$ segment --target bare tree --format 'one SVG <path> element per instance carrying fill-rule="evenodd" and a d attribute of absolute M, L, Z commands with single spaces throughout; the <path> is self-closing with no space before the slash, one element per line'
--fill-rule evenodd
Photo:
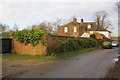
<path fill-rule="evenodd" d="M 9 33 L 10 29 L 9 26 L 5 24 L 0 23 L 0 38 L 10 38 L 10 31 Z"/>
<path fill-rule="evenodd" d="M 18 25 L 15 23 L 13 27 L 13 31 L 16 31 L 18 29 Z"/>
<path fill-rule="evenodd" d="M 104 11 L 97 11 L 94 15 L 94 16 L 99 18 L 99 24 L 103 26 L 106 18 L 107 17 L 107 13 Z"/>
<path fill-rule="evenodd" d="M 120 9 L 120 1 L 119 2 L 117 2 L 114 4 L 114 10 L 117 11 L 118 13 L 120 13 L 120 10 L 119 10 Z M 119 10 L 119 11 L 118 10 Z"/>
<path fill-rule="evenodd" d="M 115 4 L 119 7 L 117 8 L 120 8 L 120 1 Z"/>
<path fill-rule="evenodd" d="M 108 17 L 108 13 L 106 11 L 102 10 L 103 11 L 97 11 L 94 15 L 94 17 L 98 17 L 99 19 L 99 24 L 105 28 L 106 29 L 113 29 L 110 21 L 107 17 Z"/>
<path fill-rule="evenodd" d="M 46 21 L 42 22 L 38 25 L 33 25 L 32 28 L 36 28 L 41 29 L 45 31 L 49 34 L 52 34 L 57 35 L 58 27 L 62 25 L 62 19 L 57 18 L 57 20 L 53 22 L 48 22 Z"/>
<path fill-rule="evenodd" d="M 45 22 L 42 22 L 38 25 L 33 25 L 32 28 L 35 28 L 40 29 L 45 31 L 49 34 L 52 33 L 52 26 L 51 28 L 50 23 L 43 21 Z"/>
<path fill-rule="evenodd" d="M 118 31 L 119 31 L 120 31 L 120 0 L 118 3 Z M 120 33 L 118 32 L 118 33 L 120 37 Z"/>
<path fill-rule="evenodd" d="M 64 24 L 64 20 L 57 18 L 57 20 L 53 22 L 51 22 L 51 26 L 53 27 L 53 33 L 56 34 L 57 34 L 58 30 L 58 26 L 59 27 Z"/>
<path fill-rule="evenodd" d="M 72 19 L 77 17 L 74 15 L 70 17 L 66 20 L 66 22 L 70 22 L 74 20 Z"/>
<path fill-rule="evenodd" d="M 2 33 L 6 31 L 8 31 L 6 30 L 10 27 L 8 25 L 0 23 L 0 32 Z"/>
<path fill-rule="evenodd" d="M 120 36 L 120 31 L 119 33 L 120 29 L 120 1 L 118 2 L 117 2 L 115 7 L 118 7 L 116 8 L 118 12 L 118 36 Z"/>

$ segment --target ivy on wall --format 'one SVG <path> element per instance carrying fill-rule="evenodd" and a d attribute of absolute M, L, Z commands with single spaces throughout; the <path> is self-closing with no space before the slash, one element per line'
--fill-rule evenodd
<path fill-rule="evenodd" d="M 11 31 L 11 35 L 17 40 L 20 42 L 22 42 L 26 45 L 28 43 L 32 43 L 30 44 L 34 46 L 39 43 L 40 39 L 41 41 L 41 42 L 44 46 L 46 42 L 45 43 L 46 37 L 45 35 L 47 34 L 45 34 L 46 32 L 42 30 L 38 29 L 33 29 L 29 30 L 25 29 L 21 31 L 15 30 L 17 31 Z"/>

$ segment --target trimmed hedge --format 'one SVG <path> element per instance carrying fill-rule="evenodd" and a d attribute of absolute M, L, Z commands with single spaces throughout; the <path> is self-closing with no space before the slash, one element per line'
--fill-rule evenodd
<path fill-rule="evenodd" d="M 54 53 L 58 53 L 71 51 L 85 48 L 90 48 L 99 46 L 98 42 L 95 40 L 91 38 L 72 38 L 63 42 L 61 40 L 61 45 L 56 49 Z"/>

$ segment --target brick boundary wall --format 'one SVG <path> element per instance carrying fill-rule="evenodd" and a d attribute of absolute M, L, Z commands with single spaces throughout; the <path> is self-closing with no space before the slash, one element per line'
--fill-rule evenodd
<path fill-rule="evenodd" d="M 12 40 L 12 52 L 15 53 L 20 54 L 33 55 L 45 55 L 47 51 L 47 47 L 42 45 L 42 43 L 37 44 L 34 46 L 33 46 L 29 43 L 25 45 L 25 44 L 20 42 L 14 38 Z"/>

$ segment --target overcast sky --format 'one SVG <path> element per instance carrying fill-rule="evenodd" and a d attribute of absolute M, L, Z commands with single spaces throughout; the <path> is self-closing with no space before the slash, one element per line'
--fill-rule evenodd
<path fill-rule="evenodd" d="M 38 24 L 41 22 L 46 21 L 55 21 L 57 18 L 64 19 L 66 20 L 75 15 L 77 19 L 78 23 L 82 17 L 85 21 L 93 21 L 93 16 L 96 11 L 104 10 L 109 14 L 108 18 L 109 18 L 112 24 L 112 27 L 114 27 L 113 32 L 112 30 L 114 36 L 118 35 L 118 14 L 117 12 L 115 3 L 119 1 L 120 0 L 0 0 L 0 22 L 7 24 L 8 24 L 11 29 L 16 22 L 17 26 L 18 24 L 20 29 L 23 29 L 29 25 Z"/>

